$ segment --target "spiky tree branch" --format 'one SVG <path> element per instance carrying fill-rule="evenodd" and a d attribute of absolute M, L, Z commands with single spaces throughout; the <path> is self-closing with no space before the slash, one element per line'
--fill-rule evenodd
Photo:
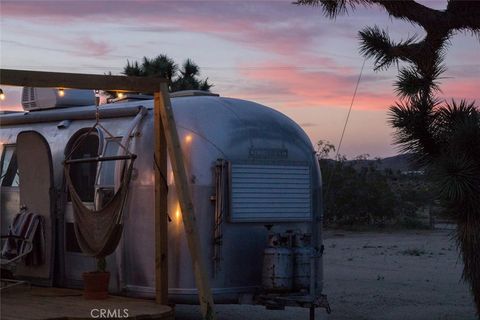
<path fill-rule="evenodd" d="M 436 10 L 423 5 L 413 0 L 316 0 L 298 0 L 294 4 L 302 5 L 317 6 L 321 6 L 325 15 L 332 18 L 342 14 L 345 14 L 359 6 L 369 7 L 374 6 L 379 6 L 385 9 L 390 16 L 417 24 L 427 30 L 438 31 L 438 23 L 448 30 L 460 30 L 467 29 L 476 32 L 480 26 L 480 21 L 478 18 L 480 14 L 480 4 L 474 0 L 449 0 L 446 10 Z"/>

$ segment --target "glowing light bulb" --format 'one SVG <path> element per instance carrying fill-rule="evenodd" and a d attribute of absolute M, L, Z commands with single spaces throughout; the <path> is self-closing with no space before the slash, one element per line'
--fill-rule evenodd
<path fill-rule="evenodd" d="M 179 203 L 177 203 L 176 211 L 175 212 L 175 216 L 176 220 L 179 220 L 181 217 L 181 211 Z"/>
<path fill-rule="evenodd" d="M 58 93 L 59 97 L 64 97 L 65 93 L 65 92 L 63 88 L 59 88 L 61 89 L 58 89 Z"/>
<path fill-rule="evenodd" d="M 120 93 L 117 93 L 117 98 L 121 98 L 120 99 L 124 97 L 124 94 L 122 92 L 118 92 Z"/>
<path fill-rule="evenodd" d="M 187 134 L 189 135 L 186 135 L 185 140 L 187 143 L 191 142 L 192 140 L 193 139 L 191 134 Z"/>

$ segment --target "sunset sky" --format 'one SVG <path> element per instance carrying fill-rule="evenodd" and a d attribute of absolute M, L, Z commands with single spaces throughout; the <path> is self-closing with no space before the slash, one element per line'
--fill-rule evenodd
<path fill-rule="evenodd" d="M 165 53 L 179 63 L 190 57 L 200 66 L 203 77 L 207 77 L 215 85 L 211 90 L 224 96 L 248 99 L 274 108 L 288 115 L 302 126 L 314 143 L 320 139 L 326 139 L 337 145 L 363 60 L 358 51 L 357 31 L 366 26 L 377 25 L 388 30 L 396 40 L 416 34 L 422 37 L 423 31 L 417 26 L 389 18 L 385 12 L 377 8 L 359 9 L 349 15 L 330 20 L 323 16 L 320 8 L 295 6 L 289 1 L 124 1 L 11 1 L 1 0 L 0 5 L 1 24 L 0 39 L 0 68 L 103 74 L 109 71 L 119 75 L 126 62 Z M 372 71 L 372 62 L 367 60 L 341 151 L 350 157 L 360 154 L 385 157 L 397 154 L 392 144 L 392 132 L 387 123 L 387 108 L 396 100 L 392 90 L 396 69 L 378 72 Z M 480 101 L 480 45 L 478 39 L 468 34 L 458 34 L 453 37 L 447 55 L 447 70 L 441 83 L 444 99 L 463 98 Z M 7 99 L 1 103 L 1 110 L 20 108 L 20 89 L 3 87 Z M 420 1 L 430 7 L 443 8 L 447 1 Z"/>

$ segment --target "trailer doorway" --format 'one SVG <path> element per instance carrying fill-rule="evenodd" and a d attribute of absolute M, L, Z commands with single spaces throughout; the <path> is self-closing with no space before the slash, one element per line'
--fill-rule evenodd
<path fill-rule="evenodd" d="M 66 189 L 66 185 L 63 186 L 66 193 L 66 200 L 62 226 L 63 244 L 62 242 L 63 254 L 63 286 L 70 287 L 80 287 L 83 285 L 81 273 L 96 270 L 96 262 L 95 258 L 85 255 L 81 250 L 75 234 L 73 208 L 71 200 Z M 71 180 L 84 204 L 88 207 L 93 208 L 95 197 L 95 186 L 97 171 L 97 162 L 72 164 L 69 172 Z M 77 159 L 97 157 L 101 152 L 103 146 L 101 133 L 97 130 L 90 131 L 90 127 L 79 130 L 71 137 L 66 146 L 64 154 L 68 155 L 73 151 L 72 157 Z"/>
<path fill-rule="evenodd" d="M 39 265 L 35 265 L 27 266 L 22 264 L 18 265 L 16 274 L 20 276 L 31 278 L 34 283 L 49 285 L 53 283 L 55 228 L 55 211 L 53 173 L 51 150 L 48 143 L 42 135 L 34 131 L 25 131 L 19 133 L 17 137 L 16 148 L 16 157 L 19 174 L 19 184 L 20 202 L 21 206 L 26 206 L 27 210 L 43 217 L 44 241 L 44 246 L 41 254 L 43 259 Z"/>

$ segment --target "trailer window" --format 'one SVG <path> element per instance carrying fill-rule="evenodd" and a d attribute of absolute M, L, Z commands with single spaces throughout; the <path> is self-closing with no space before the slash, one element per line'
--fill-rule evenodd
<path fill-rule="evenodd" d="M 1 175 L 0 181 L 1 186 L 5 186 L 18 187 L 19 185 L 19 176 L 17 162 L 16 158 L 15 145 L 5 145 L 3 149 L 1 160 Z"/>
<path fill-rule="evenodd" d="M 113 187 L 115 182 L 114 181 L 115 175 L 114 177 L 115 171 L 116 161 L 106 161 L 100 163 L 100 166 L 98 180 L 98 184 L 101 186 L 109 186 Z M 114 156 L 118 154 L 120 138 L 111 139 L 107 140 L 104 152 L 103 151 L 103 156 Z"/>
<path fill-rule="evenodd" d="M 95 205 L 97 209 L 103 208 L 113 197 L 115 193 L 115 169 L 118 161 L 105 161 L 99 163 L 99 169 L 97 179 L 97 187 Z M 118 154 L 119 147 L 119 142 L 121 138 L 115 138 L 113 139 L 108 139 L 106 142 L 105 148 L 103 152 L 103 156 L 114 156 Z"/>

